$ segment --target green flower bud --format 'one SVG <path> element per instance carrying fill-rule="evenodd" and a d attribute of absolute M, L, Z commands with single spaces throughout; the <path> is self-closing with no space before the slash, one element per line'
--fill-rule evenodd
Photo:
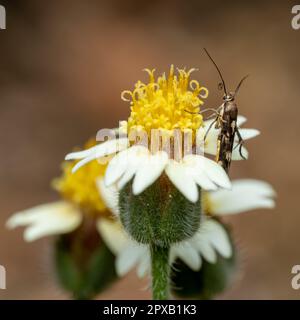
<path fill-rule="evenodd" d="M 63 235 L 58 238 L 55 247 L 55 268 L 59 283 L 65 290 L 71 293 L 74 299 L 91 299 L 108 287 L 117 277 L 115 270 L 115 257 L 102 240 L 94 224 L 91 228 L 86 229 L 83 225 L 77 230 L 69 234 Z"/>
<path fill-rule="evenodd" d="M 153 244 L 163 247 L 169 247 L 171 244 L 179 242 L 191 237 L 198 229 L 200 224 L 201 208 L 201 196 L 196 203 L 192 203 L 183 196 L 181 192 L 177 190 L 167 177 L 163 175 L 140 195 L 134 195 L 132 191 L 132 182 L 130 182 L 120 191 L 119 200 L 119 205 L 121 222 L 128 233 L 138 242 L 145 244 Z"/>

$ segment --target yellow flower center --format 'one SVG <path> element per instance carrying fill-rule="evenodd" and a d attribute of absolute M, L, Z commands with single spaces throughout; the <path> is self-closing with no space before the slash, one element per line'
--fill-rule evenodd
<path fill-rule="evenodd" d="M 107 165 L 101 164 L 96 160 L 90 162 L 74 173 L 71 170 L 77 161 L 63 163 L 62 169 L 63 171 L 62 176 L 53 180 L 53 187 L 60 193 L 62 197 L 78 205 L 83 211 L 88 213 L 106 216 L 108 215 L 105 205 L 100 196 L 96 184 L 96 179 L 104 176 Z M 94 140 L 90 140 L 85 144 L 85 150 L 97 144 Z"/>
<path fill-rule="evenodd" d="M 172 133 L 174 129 L 178 129 L 182 132 L 192 131 L 194 137 L 195 131 L 203 124 L 203 120 L 202 116 L 199 112 L 204 99 L 208 96 L 208 91 L 205 87 L 201 87 L 197 80 L 190 80 L 190 75 L 195 69 L 187 71 L 179 69 L 176 75 L 174 72 L 174 67 L 172 64 L 168 77 L 164 74 L 155 79 L 154 70 L 144 69 L 149 75 L 149 83 L 144 83 L 138 80 L 133 91 L 123 91 L 121 96 L 123 100 L 130 101 L 131 107 L 131 113 L 127 123 L 127 132 L 144 130 L 150 138 L 151 136 L 151 129 L 159 129 L 162 131 Z"/>

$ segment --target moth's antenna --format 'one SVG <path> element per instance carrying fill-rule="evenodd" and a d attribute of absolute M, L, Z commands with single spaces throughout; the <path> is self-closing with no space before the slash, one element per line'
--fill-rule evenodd
<path fill-rule="evenodd" d="M 221 79 L 224 91 L 227 96 L 227 92 L 225 82 L 222 75 L 220 70 L 216 63 L 215 62 L 206 49 L 205 47 L 204 50 L 208 56 L 209 58 L 212 62 L 216 68 L 218 72 Z"/>
<path fill-rule="evenodd" d="M 243 82 L 249 75 L 247 75 L 242 78 L 237 86 L 235 91 L 234 92 L 234 97 L 236 95 L 239 90 L 241 85 Z"/>

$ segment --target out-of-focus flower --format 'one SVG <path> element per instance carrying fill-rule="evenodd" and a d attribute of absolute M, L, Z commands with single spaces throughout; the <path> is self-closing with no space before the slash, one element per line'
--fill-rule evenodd
<path fill-rule="evenodd" d="M 107 209 L 103 201 L 99 195 L 96 185 L 96 179 L 102 179 L 107 165 L 101 165 L 96 161 L 92 161 L 82 170 L 72 174 L 72 168 L 76 162 L 63 163 L 62 169 L 63 173 L 61 177 L 53 180 L 52 186 L 58 191 L 63 199 L 59 201 L 40 205 L 14 214 L 7 222 L 7 228 L 13 228 L 23 226 L 27 227 L 24 233 L 24 237 L 26 241 L 33 241 L 41 237 L 51 235 L 68 233 L 77 229 L 80 225 L 85 217 L 89 217 L 95 219 L 110 218 L 111 214 Z M 96 143 L 89 141 L 86 145 L 87 149 Z"/>
<path fill-rule="evenodd" d="M 72 174 L 72 168 L 76 162 L 64 163 L 62 176 L 54 180 L 52 185 L 60 194 L 63 200 L 34 207 L 17 213 L 8 219 L 6 226 L 10 229 L 21 226 L 25 226 L 24 239 L 29 242 L 45 236 L 56 235 L 58 236 L 55 246 L 55 261 L 56 273 L 61 284 L 67 291 L 71 292 L 74 298 L 87 299 L 91 298 L 101 291 L 116 278 L 114 263 L 115 257 L 106 245 L 97 226 L 100 220 L 111 221 L 113 218 L 99 194 L 96 184 L 97 179 L 102 180 L 107 165 L 102 165 L 93 160 L 80 171 Z M 87 149 L 96 143 L 91 141 L 86 144 Z"/>

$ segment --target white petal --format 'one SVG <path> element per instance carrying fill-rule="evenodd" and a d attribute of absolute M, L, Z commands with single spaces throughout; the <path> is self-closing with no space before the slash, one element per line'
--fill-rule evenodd
<path fill-rule="evenodd" d="M 220 132 L 220 129 L 216 129 L 214 124 L 209 130 L 209 127 L 214 120 L 213 119 L 204 122 L 204 127 L 199 128 L 197 131 L 197 142 L 200 146 L 200 142 L 203 142 L 205 136 L 206 136 L 204 146 L 204 152 L 208 154 L 215 155 L 216 155 L 217 151 L 217 142 L 218 136 Z"/>
<path fill-rule="evenodd" d="M 208 238 L 212 245 L 223 257 L 227 258 L 231 257 L 232 253 L 232 248 L 227 234 L 222 225 L 215 221 L 211 219 L 206 221 L 205 222 L 205 223 L 201 229 L 200 231 L 204 236 L 208 237 Z"/>
<path fill-rule="evenodd" d="M 196 140 L 200 142 L 199 143 L 202 141 L 203 141 L 205 134 L 207 129 L 205 125 L 206 121 L 205 121 L 203 126 L 197 129 L 196 134 Z"/>
<path fill-rule="evenodd" d="M 270 197 L 275 197 L 276 193 L 274 189 L 270 184 L 266 182 L 261 180 L 251 179 L 238 179 L 233 181 L 233 191 L 236 189 L 241 191 L 244 193 L 252 193 L 255 189 L 255 193 L 263 196 Z"/>
<path fill-rule="evenodd" d="M 140 261 L 137 268 L 137 274 L 139 278 L 143 278 L 145 276 L 149 273 L 150 273 L 151 269 L 151 257 L 149 249 L 147 249 L 146 251 L 145 249 L 145 253 L 143 257 Z"/>
<path fill-rule="evenodd" d="M 76 171 L 81 167 L 91 161 L 95 160 L 122 150 L 127 148 L 128 144 L 128 139 L 126 138 L 122 138 L 120 139 L 110 140 L 100 144 L 88 150 L 86 150 L 79 152 L 72 153 L 66 156 L 66 160 L 79 159 L 83 159 L 80 161 L 73 167 L 72 172 Z"/>
<path fill-rule="evenodd" d="M 247 118 L 241 115 L 238 115 L 237 119 L 237 123 L 238 127 L 242 126 L 247 120 Z"/>
<path fill-rule="evenodd" d="M 122 228 L 121 224 L 117 221 L 113 221 L 105 218 L 100 218 L 97 222 L 97 228 L 102 238 L 106 244 L 107 246 L 116 256 L 121 253 L 124 248 L 128 246 L 130 242 L 128 235 L 126 234 Z"/>
<path fill-rule="evenodd" d="M 193 176 L 193 172 L 183 163 L 179 163 L 175 161 L 171 160 L 167 166 L 166 169 L 166 173 L 171 181 L 182 194 L 190 201 L 195 203 L 198 199 L 199 198 L 198 189 L 196 184 L 194 181 Z"/>
<path fill-rule="evenodd" d="M 210 128 L 208 127 L 212 124 L 211 123 L 216 119 L 212 118 L 208 120 L 206 120 L 205 119 L 204 124 L 203 128 L 205 129 Z M 205 132 L 207 131 L 205 130 L 204 130 Z"/>
<path fill-rule="evenodd" d="M 193 270 L 196 271 L 200 270 L 202 263 L 201 257 L 198 252 L 194 249 L 188 241 L 186 241 L 174 246 L 171 249 L 172 253 L 171 254 L 176 260 L 176 257 L 180 258 L 187 265 Z"/>
<path fill-rule="evenodd" d="M 128 182 L 133 178 L 136 172 L 137 168 L 135 167 L 129 167 L 126 171 L 122 177 L 117 183 L 117 189 L 119 190 L 123 189 Z"/>
<path fill-rule="evenodd" d="M 241 152 L 240 154 L 239 146 L 236 147 L 235 146 L 232 152 L 232 156 L 231 160 L 236 161 L 248 159 L 249 155 L 248 151 L 247 150 L 247 149 L 243 146 L 242 145 Z M 243 157 L 241 155 L 242 153 Z"/>
<path fill-rule="evenodd" d="M 248 140 L 253 138 L 259 135 L 260 135 L 260 131 L 256 129 L 239 129 L 239 131 L 243 140 Z M 235 140 L 238 140 L 238 138 L 236 134 L 235 136 Z"/>
<path fill-rule="evenodd" d="M 10 229 L 13 229 L 17 227 L 25 226 L 30 225 L 30 224 L 35 222 L 39 217 L 40 213 L 44 211 L 44 206 L 49 206 L 49 204 L 45 204 L 47 205 L 43 205 L 39 206 L 20 212 L 14 214 L 10 217 L 6 223 L 6 227 Z"/>
<path fill-rule="evenodd" d="M 123 249 L 119 255 L 117 256 L 116 263 L 116 269 L 117 273 L 119 276 L 123 276 L 136 266 L 138 262 L 145 258 L 146 247 L 147 246 L 138 244 L 132 241 L 131 242 L 127 247 Z"/>
<path fill-rule="evenodd" d="M 106 185 L 109 185 L 115 182 L 117 182 L 118 189 L 122 189 L 134 176 L 140 167 L 146 162 L 149 155 L 149 151 L 146 147 L 142 146 L 133 146 L 128 149 L 123 151 L 113 158 L 108 166 L 106 173 L 105 180 Z"/>
<path fill-rule="evenodd" d="M 203 140 L 206 134 L 206 132 L 208 136 L 209 132 L 207 132 L 209 128 L 213 121 L 215 121 L 215 119 L 210 119 L 205 121 L 204 120 L 203 126 L 198 129 L 197 132 L 197 139 Z M 214 129 L 214 125 L 210 128 L 213 129 Z"/>
<path fill-rule="evenodd" d="M 275 193 L 271 185 L 265 182 L 257 180 L 247 179 L 237 180 L 233 181 L 231 190 L 219 190 L 214 192 L 208 193 L 209 201 L 211 206 L 212 214 L 220 215 L 225 214 L 235 214 L 255 209 L 266 208 L 272 208 L 276 205 L 273 199 L 271 198 L 275 196 Z"/>
<path fill-rule="evenodd" d="M 215 183 L 219 185 L 219 186 L 223 188 L 230 189 L 231 187 L 231 183 L 224 169 L 214 161 L 210 159 L 202 157 L 204 160 L 204 171 L 207 176 Z"/>
<path fill-rule="evenodd" d="M 129 165 L 128 156 L 129 153 L 131 148 L 128 149 L 123 151 L 119 153 L 110 161 L 106 170 L 105 175 L 104 181 L 106 186 L 110 186 L 111 185 L 121 178 L 124 173 L 125 173 L 128 166 Z"/>
<path fill-rule="evenodd" d="M 133 184 L 133 194 L 137 195 L 144 191 L 148 187 L 155 182 L 162 173 L 166 166 L 168 162 L 168 154 L 165 152 L 159 152 L 154 155 L 149 155 L 145 160 L 139 167 L 136 173 Z"/>
<path fill-rule="evenodd" d="M 202 188 L 205 190 L 216 190 L 218 189 L 217 185 L 208 178 L 207 175 L 199 170 L 200 171 L 196 171 L 193 177 L 195 182 Z"/>
<path fill-rule="evenodd" d="M 240 153 L 240 148 L 238 144 L 238 138 L 236 134 L 235 139 L 234 146 L 232 154 L 232 160 L 235 161 L 248 159 L 249 155 L 249 154 L 246 148 L 243 145 Z M 240 129 L 240 133 L 244 141 L 255 137 L 260 134 L 260 131 L 259 131 L 255 129 Z M 243 157 L 241 155 L 242 153 Z"/>
<path fill-rule="evenodd" d="M 62 201 L 41 205 L 15 214 L 8 220 L 6 224 L 8 228 L 14 228 L 20 226 L 27 226 L 27 227 L 24 233 L 24 237 L 26 241 L 33 241 L 44 236 L 68 233 L 76 229 L 80 224 L 82 220 L 82 215 L 79 209 L 71 203 L 63 201 Z"/>
<path fill-rule="evenodd" d="M 99 150 L 97 149 L 101 149 L 101 145 L 96 145 L 88 149 L 83 150 L 70 153 L 65 156 L 65 160 L 77 160 L 82 159 L 91 155 L 92 154 L 96 153 Z"/>
<path fill-rule="evenodd" d="M 227 233 L 221 224 L 211 219 L 209 219 L 202 222 L 200 228 L 194 236 L 188 240 L 184 242 L 185 246 L 188 243 L 196 252 L 204 258 L 210 263 L 215 263 L 217 260 L 217 252 L 225 258 L 229 258 L 232 254 L 232 250 L 230 242 Z M 178 249 L 175 253 L 182 256 L 184 254 L 181 250 L 186 249 L 181 245 L 175 248 L 181 248 L 179 252 Z M 184 261 L 187 260 L 186 256 Z"/>
<path fill-rule="evenodd" d="M 204 258 L 206 260 L 210 263 L 215 263 L 217 260 L 217 256 L 215 251 L 213 247 L 212 247 L 208 237 L 207 237 L 200 232 L 198 232 L 191 240 L 191 242 L 193 246 Z"/>
<path fill-rule="evenodd" d="M 184 163 L 186 167 L 188 167 L 195 182 L 199 185 L 204 189 L 207 190 L 215 190 L 218 188 L 217 187 L 213 180 L 210 178 L 205 170 L 207 169 L 205 165 L 206 161 L 206 158 L 202 156 L 198 155 L 188 155 L 184 157 L 183 162 Z"/>
<path fill-rule="evenodd" d="M 85 150 L 70 153 L 66 155 L 65 160 L 72 160 L 81 159 L 97 154 L 95 157 L 96 158 L 111 154 L 125 149 L 128 147 L 128 139 L 126 138 L 121 138 L 119 139 L 115 139 L 104 142 Z"/>
<path fill-rule="evenodd" d="M 214 130 L 210 135 L 209 133 L 205 141 L 204 153 L 211 155 L 216 155 L 218 150 L 217 146 L 217 142 L 219 131 L 215 129 Z"/>
<path fill-rule="evenodd" d="M 114 215 L 119 216 L 118 199 L 118 193 L 117 189 L 115 185 L 109 186 L 111 187 L 106 187 L 105 182 L 104 184 L 104 179 L 100 178 L 96 180 L 96 184 L 100 195 L 106 206 Z"/>

